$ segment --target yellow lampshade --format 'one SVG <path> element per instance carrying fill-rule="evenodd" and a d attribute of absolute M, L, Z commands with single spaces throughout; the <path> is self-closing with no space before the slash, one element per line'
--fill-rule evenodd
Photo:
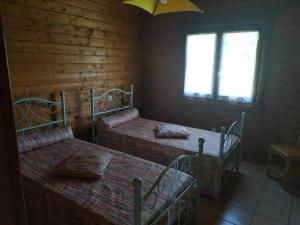
<path fill-rule="evenodd" d="M 128 4 L 136 6 L 154 15 L 164 14 L 167 13 L 182 12 L 186 11 L 197 12 L 204 12 L 200 8 L 188 0 L 127 0 L 123 1 L 124 4 Z"/>

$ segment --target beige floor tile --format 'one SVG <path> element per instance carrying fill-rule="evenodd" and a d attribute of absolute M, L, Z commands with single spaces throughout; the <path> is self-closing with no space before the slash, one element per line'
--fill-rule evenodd
<path fill-rule="evenodd" d="M 254 212 L 255 209 L 258 203 L 259 199 L 258 197 L 254 197 L 250 195 L 239 193 L 241 194 L 237 193 L 230 196 L 228 197 L 226 203 L 226 205 L 228 205 L 230 204 L 243 209 Z"/>
<path fill-rule="evenodd" d="M 253 177 L 249 177 L 245 175 L 242 175 L 238 177 L 236 182 L 237 182 L 234 188 L 233 189 L 235 193 L 242 194 L 254 197 L 256 198 L 261 196 L 265 182 L 263 182 Z"/>
<path fill-rule="evenodd" d="M 300 223 L 300 213 L 297 211 L 293 211 L 291 212 L 290 225 L 299 225 Z"/>
<path fill-rule="evenodd" d="M 282 189 L 279 189 L 265 188 L 262 195 L 261 199 L 264 200 L 288 207 L 290 207 L 292 200 L 292 195 L 288 192 Z"/>
<path fill-rule="evenodd" d="M 255 173 L 255 175 L 259 175 L 260 176 L 265 177 L 266 173 L 266 166 L 252 163 L 248 163 L 248 168 L 247 166 L 248 171 Z"/>
<path fill-rule="evenodd" d="M 246 210 L 233 206 L 229 206 L 228 208 L 224 209 L 223 213 L 222 213 L 220 218 L 237 225 L 250 225 L 252 218 L 253 213 L 250 212 Z"/>
<path fill-rule="evenodd" d="M 281 223 L 270 218 L 257 214 L 256 214 L 253 219 L 251 225 L 286 225 L 288 224 Z"/>
<path fill-rule="evenodd" d="M 294 197 L 293 198 L 292 202 L 292 206 L 291 210 L 299 213 L 300 215 L 300 198 Z"/>
<path fill-rule="evenodd" d="M 200 224 L 207 225 L 213 225 L 219 216 L 221 211 L 222 211 L 221 206 L 219 203 L 212 199 L 205 197 L 201 197 L 200 214 Z"/>
<path fill-rule="evenodd" d="M 257 165 L 255 164 L 249 163 L 247 169 L 245 174 L 244 172 L 244 174 L 257 179 L 263 182 L 266 181 L 267 177 L 266 176 L 266 167 L 261 165 Z"/>
<path fill-rule="evenodd" d="M 289 187 L 294 191 L 290 193 L 282 189 L 281 184 L 281 180 L 271 177 L 267 177 L 265 174 L 265 167 L 246 162 L 242 165 L 241 173 L 233 176 L 223 189 L 221 201 L 217 202 L 208 198 L 202 198 L 201 215 L 201 225 L 284 225 L 300 225 L 300 178 L 297 184 L 292 180 L 291 184 L 295 184 Z"/>
<path fill-rule="evenodd" d="M 267 181 L 266 182 L 265 188 L 268 189 L 272 189 L 281 190 L 282 188 L 282 180 L 277 178 L 272 177 L 268 177 Z"/>
<path fill-rule="evenodd" d="M 236 225 L 234 224 L 224 220 L 219 220 L 213 225 Z"/>
<path fill-rule="evenodd" d="M 289 223 L 289 219 L 290 213 L 289 207 L 287 207 L 271 202 L 263 200 L 261 200 L 257 208 L 256 213 L 270 218 L 282 223 L 287 224 Z"/>

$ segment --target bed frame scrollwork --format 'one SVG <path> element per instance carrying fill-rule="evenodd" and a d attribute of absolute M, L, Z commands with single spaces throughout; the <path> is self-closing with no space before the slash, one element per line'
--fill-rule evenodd
<path fill-rule="evenodd" d="M 133 84 L 132 84 L 129 91 L 127 91 L 117 88 L 113 88 L 106 91 L 98 95 L 95 94 L 95 89 L 90 89 L 91 106 L 92 134 L 93 142 L 96 143 L 96 131 L 95 122 L 97 117 L 102 116 L 106 116 L 114 112 L 116 112 L 128 109 L 133 107 L 133 94 L 134 88 Z M 97 111 L 98 105 L 101 110 Z"/>
<path fill-rule="evenodd" d="M 25 98 L 19 99 L 13 102 L 13 109 L 14 113 L 15 121 L 16 132 L 24 135 L 25 133 L 33 130 L 38 131 L 42 128 L 49 126 L 50 127 L 54 127 L 60 124 L 67 125 L 67 118 L 65 102 L 65 96 L 64 92 L 60 92 L 60 101 L 51 101 L 46 99 L 38 98 Z M 59 116 L 57 115 L 62 114 Z"/>
<path fill-rule="evenodd" d="M 163 171 L 150 189 L 144 190 L 142 180 L 138 178 L 133 180 L 134 198 L 134 206 L 133 211 L 134 221 L 134 225 L 140 225 L 145 224 L 143 220 L 143 210 L 146 206 L 151 209 L 158 207 L 159 200 L 161 194 L 168 196 L 169 200 L 148 224 L 152 225 L 161 224 L 162 219 L 168 225 L 176 223 L 178 224 L 186 224 L 190 222 L 197 225 L 199 221 L 199 215 L 200 193 L 200 183 L 201 163 L 203 152 L 204 139 L 200 138 L 198 153 L 193 156 L 180 156 L 172 161 Z M 60 92 L 60 101 L 54 101 L 38 98 L 25 98 L 14 101 L 13 106 L 15 117 L 17 132 L 23 134 L 28 131 L 39 132 L 40 128 L 47 127 L 51 128 L 60 124 L 67 125 L 67 119 L 64 92 Z M 189 180 L 188 184 L 184 183 L 184 188 L 178 191 L 178 184 L 183 184 L 181 178 L 182 173 L 192 174 L 194 170 L 191 165 L 196 165 L 196 174 Z M 132 97 L 128 106 L 132 108 Z M 108 92 L 101 96 L 107 96 Z M 182 217 L 183 213 L 186 216 Z"/>
<path fill-rule="evenodd" d="M 245 129 L 246 113 L 242 112 L 240 120 L 236 121 L 230 126 L 228 130 L 224 127 L 221 128 L 220 144 L 219 149 L 219 156 L 217 159 L 217 174 L 214 180 L 214 199 L 220 199 L 221 190 L 224 185 L 229 178 L 232 172 L 239 172 L 239 164 L 242 158 L 242 146 Z M 92 131 L 93 142 L 96 143 L 96 132 L 95 121 L 98 116 L 104 116 L 113 112 L 121 111 L 133 107 L 133 86 L 133 84 L 128 92 L 124 90 L 116 88 L 110 89 L 104 92 L 97 96 L 96 97 L 94 89 L 91 89 L 91 97 Z M 99 111 L 96 110 L 98 104 L 99 106 L 100 104 Z"/>
<path fill-rule="evenodd" d="M 219 156 L 217 168 L 218 172 L 217 173 L 217 177 L 215 178 L 214 191 L 215 199 L 220 199 L 221 190 L 224 185 L 229 178 L 231 173 L 239 171 L 239 164 L 242 158 L 242 147 L 245 130 L 246 113 L 242 111 L 240 120 L 232 123 L 227 132 L 225 127 L 221 128 L 220 146 L 219 151 Z"/>
<path fill-rule="evenodd" d="M 134 192 L 134 211 L 135 225 L 139 225 L 144 224 L 142 214 L 143 207 L 155 208 L 160 195 L 163 193 L 170 197 L 170 201 L 164 209 L 150 223 L 150 225 L 161 224 L 161 220 L 164 219 L 164 224 L 168 225 L 177 223 L 178 225 L 183 224 L 199 224 L 200 184 L 201 163 L 203 152 L 204 139 L 200 138 L 199 141 L 199 147 L 197 155 L 191 156 L 183 155 L 178 157 L 169 164 L 149 190 L 143 196 L 142 192 L 143 181 L 137 178 L 133 180 Z M 182 173 L 195 174 L 192 180 L 183 191 L 177 192 L 177 184 L 183 183 L 180 176 Z M 196 165 L 196 175 L 194 172 L 193 164 Z M 185 213 L 184 220 L 181 216 Z"/>

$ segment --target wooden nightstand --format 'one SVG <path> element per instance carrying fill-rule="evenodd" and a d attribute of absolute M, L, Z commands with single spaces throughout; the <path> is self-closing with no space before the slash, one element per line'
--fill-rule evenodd
<path fill-rule="evenodd" d="M 297 144 L 274 144 L 270 145 L 269 154 L 267 164 L 267 175 L 269 176 L 271 170 L 275 172 L 283 178 L 283 188 L 287 190 L 288 182 L 290 176 L 299 175 L 299 171 L 296 171 L 298 170 L 292 168 L 294 162 L 300 162 L 300 134 L 298 138 Z M 283 167 L 283 169 L 278 168 L 277 166 L 272 164 L 274 155 L 283 159 L 285 163 Z"/>

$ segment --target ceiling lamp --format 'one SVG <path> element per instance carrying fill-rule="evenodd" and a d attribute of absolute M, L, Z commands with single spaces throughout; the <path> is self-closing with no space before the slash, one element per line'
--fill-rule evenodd
<path fill-rule="evenodd" d="M 133 5 L 142 9 L 150 13 L 155 16 L 156 15 L 169 13 L 182 12 L 188 11 L 197 12 L 204 12 L 200 8 L 188 0 L 126 0 L 122 3 Z"/>

